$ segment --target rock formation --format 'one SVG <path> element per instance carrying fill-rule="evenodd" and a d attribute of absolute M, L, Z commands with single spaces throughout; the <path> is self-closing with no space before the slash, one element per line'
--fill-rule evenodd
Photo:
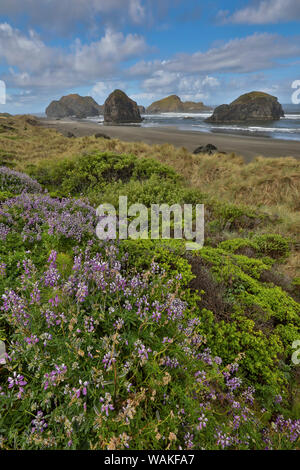
<path fill-rule="evenodd" d="M 225 104 L 220 106 L 215 109 L 213 115 L 206 120 L 206 122 L 213 123 L 233 123 L 240 122 L 278 120 L 285 115 L 282 107 L 277 98 L 266 93 L 260 92 L 252 92 L 243 95 L 228 105 Z"/>
<path fill-rule="evenodd" d="M 98 105 L 95 100 L 91 97 L 82 97 L 77 94 L 72 94 L 67 96 L 62 97 L 59 101 L 52 101 L 50 105 L 46 108 L 46 115 L 51 118 L 58 118 L 71 117 L 84 118 L 98 115 L 103 114 L 103 106 Z"/>
<path fill-rule="evenodd" d="M 205 111 L 210 109 L 201 102 L 196 103 L 194 102 L 182 102 L 180 98 L 175 95 L 171 95 L 171 96 L 155 102 L 150 105 L 146 110 L 148 114 L 153 114 L 169 112 L 180 112 L 195 113 Z"/>
<path fill-rule="evenodd" d="M 137 103 L 129 98 L 122 90 L 116 90 L 111 93 L 105 102 L 104 107 L 104 123 L 112 123 L 119 124 L 126 123 L 138 123 L 142 122 L 142 120 L 139 109 Z"/>

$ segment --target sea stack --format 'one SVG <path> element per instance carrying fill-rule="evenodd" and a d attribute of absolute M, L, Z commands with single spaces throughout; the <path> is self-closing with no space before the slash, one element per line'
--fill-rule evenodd
<path fill-rule="evenodd" d="M 104 122 L 107 123 L 121 124 L 128 123 L 141 123 L 142 121 L 139 108 L 136 102 L 130 99 L 122 90 L 116 90 L 111 93 L 105 102 L 104 107 Z"/>
<path fill-rule="evenodd" d="M 278 120 L 285 115 L 282 106 L 278 101 L 278 98 L 275 97 L 266 93 L 254 91 L 243 95 L 228 105 L 225 104 L 220 106 L 215 109 L 213 115 L 205 121 L 209 123 L 236 123 L 240 122 L 263 121 Z"/>
<path fill-rule="evenodd" d="M 61 98 L 59 101 L 52 101 L 50 105 L 47 107 L 46 112 L 47 117 L 52 118 L 60 118 L 69 117 L 84 118 L 98 115 L 103 114 L 103 106 L 98 105 L 94 99 L 91 96 L 83 97 L 77 94 L 71 94 Z"/>
<path fill-rule="evenodd" d="M 184 102 L 176 95 L 171 95 L 163 99 L 155 102 L 150 105 L 146 110 L 148 114 L 154 114 L 171 112 L 180 113 L 184 112 L 189 113 L 195 113 L 205 111 L 210 109 L 201 102 Z"/>

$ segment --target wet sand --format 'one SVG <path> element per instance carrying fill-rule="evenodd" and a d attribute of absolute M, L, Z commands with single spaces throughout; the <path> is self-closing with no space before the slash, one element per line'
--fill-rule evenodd
<path fill-rule="evenodd" d="M 229 153 L 233 152 L 244 157 L 245 161 L 249 162 L 257 156 L 272 157 L 277 158 L 291 156 L 300 159 L 300 142 L 275 139 L 263 137 L 234 135 L 215 133 L 207 133 L 191 131 L 185 131 L 179 130 L 173 127 L 162 127 L 148 128 L 130 125 L 131 126 L 123 126 L 102 125 L 92 122 L 69 119 L 54 120 L 54 119 L 41 118 L 40 121 L 44 126 L 55 129 L 66 136 L 70 132 L 78 137 L 94 135 L 96 133 L 103 133 L 112 138 L 117 138 L 123 141 L 132 142 L 143 142 L 151 145 L 168 143 L 178 147 L 184 147 L 189 151 L 193 152 L 196 147 L 210 143 L 216 146 L 219 151 Z"/>

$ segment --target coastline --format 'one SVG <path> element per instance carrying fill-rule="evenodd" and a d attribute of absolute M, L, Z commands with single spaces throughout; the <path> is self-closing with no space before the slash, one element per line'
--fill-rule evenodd
<path fill-rule="evenodd" d="M 70 119 L 62 119 L 58 120 L 45 118 L 38 118 L 39 122 L 45 127 L 52 128 L 65 135 L 71 133 L 78 137 L 89 136 L 99 133 L 105 134 L 112 138 L 116 138 L 128 142 L 143 142 L 151 145 L 162 144 L 170 144 L 176 147 L 185 147 L 188 151 L 192 152 L 199 146 L 210 143 L 216 146 L 220 152 L 232 153 L 233 152 L 244 157 L 245 161 L 249 162 L 258 156 L 262 156 L 271 158 L 290 157 L 300 159 L 300 141 L 275 139 L 263 137 L 225 134 L 179 130 L 174 127 L 141 127 L 132 125 L 128 126 L 99 125 L 98 123 L 80 120 Z"/>

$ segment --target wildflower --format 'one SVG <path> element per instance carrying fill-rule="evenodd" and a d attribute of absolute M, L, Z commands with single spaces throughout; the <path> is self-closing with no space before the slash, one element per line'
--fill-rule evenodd
<path fill-rule="evenodd" d="M 116 362 L 116 358 L 112 352 L 110 351 L 106 353 L 102 361 L 104 365 L 104 367 L 108 372 L 112 366 L 112 364 Z"/>
<path fill-rule="evenodd" d="M 43 412 L 39 411 L 38 412 L 35 419 L 31 421 L 32 427 L 31 432 L 34 433 L 42 433 L 47 427 L 48 426 L 44 418 Z"/>
<path fill-rule="evenodd" d="M 9 377 L 8 380 L 9 383 L 8 388 L 10 389 L 16 387 L 18 387 L 19 388 L 17 396 L 20 400 L 24 391 L 24 386 L 28 385 L 27 384 L 27 382 L 22 375 L 18 374 L 15 372 L 13 374 L 13 377 Z"/>
<path fill-rule="evenodd" d="M 200 384 L 204 382 L 206 379 L 206 375 L 205 371 L 199 371 L 194 374 L 194 375 L 196 379 L 196 382 Z"/>
<path fill-rule="evenodd" d="M 280 404 L 283 400 L 282 396 L 280 395 L 276 395 L 275 398 L 275 402 L 276 404 Z"/>
<path fill-rule="evenodd" d="M 86 317 L 84 321 L 84 323 L 86 331 L 90 333 L 94 331 L 95 329 L 95 321 L 93 317 Z"/>
<path fill-rule="evenodd" d="M 220 431 L 219 430 L 215 436 L 215 437 L 217 440 L 216 445 L 222 447 L 222 449 L 224 449 L 231 446 L 233 442 L 231 437 L 228 435 Z"/>
<path fill-rule="evenodd" d="M 82 282 L 78 284 L 78 289 L 76 293 L 76 297 L 78 301 L 78 302 L 82 303 L 88 295 L 88 286 L 84 283 Z"/>
<path fill-rule="evenodd" d="M 207 425 L 208 420 L 205 416 L 203 412 L 198 419 L 198 423 L 199 422 L 197 426 L 197 429 L 200 431 L 206 427 Z"/>
<path fill-rule="evenodd" d="M 0 277 L 4 277 L 6 273 L 6 264 L 2 262 L 0 264 Z"/>
<path fill-rule="evenodd" d="M 142 365 L 148 360 L 148 353 L 152 352 L 153 351 L 149 348 L 146 348 L 140 340 L 137 340 L 134 344 L 135 348 L 135 352 L 137 353 L 139 358 Z"/>
<path fill-rule="evenodd" d="M 106 392 L 105 397 L 105 398 L 102 397 L 101 396 L 100 401 L 102 404 L 101 409 L 101 413 L 104 413 L 105 411 L 105 414 L 108 418 L 109 414 L 109 411 L 113 411 L 114 409 L 114 408 L 111 402 L 112 402 L 112 398 L 110 394 Z"/>
<path fill-rule="evenodd" d="M 193 441 L 194 437 L 194 435 L 188 432 L 188 433 L 185 434 L 184 438 L 185 446 L 187 450 L 193 449 L 194 445 Z"/>

